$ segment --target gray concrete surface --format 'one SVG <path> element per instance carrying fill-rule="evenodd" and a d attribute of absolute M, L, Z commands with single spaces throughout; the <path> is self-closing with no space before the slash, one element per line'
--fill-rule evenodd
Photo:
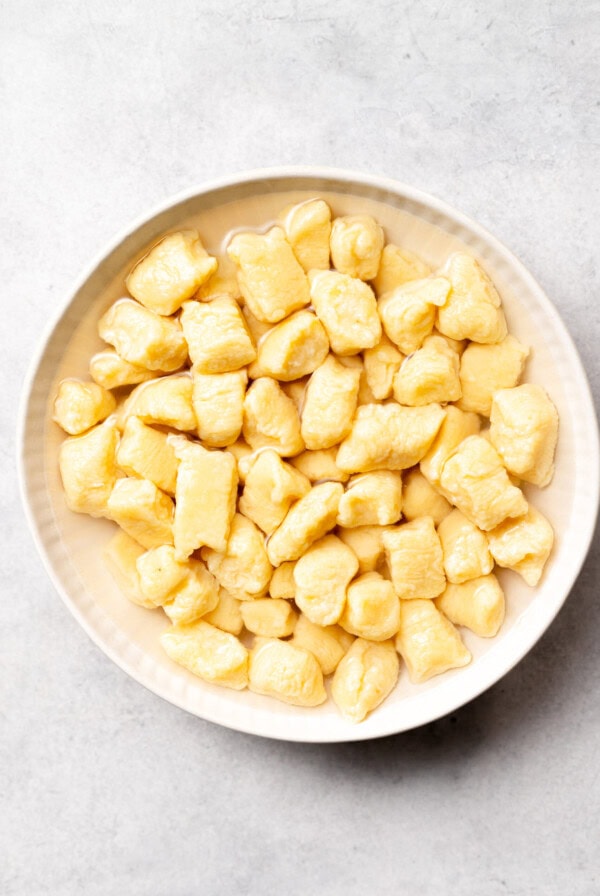
<path fill-rule="evenodd" d="M 600 395 L 598 250 L 600 245 L 598 3 L 496 1 L 484 3 L 282 0 L 150 0 L 146 3 L 5 0 L 0 5 L 0 219 L 2 506 L 0 813 L 0 892 L 5 896 L 249 894 L 381 894 L 503 896 L 507 894 L 593 894 L 599 892 L 600 792 L 600 634 L 598 541 L 563 612 L 531 655 L 490 692 L 452 716 L 418 731 L 377 742 L 329 747 L 287 745 L 240 735 L 190 717 L 137 686 L 95 647 L 64 608 L 43 571 L 20 510 L 13 459 L 16 406 L 27 364 L 49 314 L 79 270 L 113 233 L 156 201 L 195 182 L 239 169 L 287 163 L 340 165 L 394 176 L 441 196 L 485 224 L 521 257 L 557 304 L 583 356 L 597 399 Z"/>

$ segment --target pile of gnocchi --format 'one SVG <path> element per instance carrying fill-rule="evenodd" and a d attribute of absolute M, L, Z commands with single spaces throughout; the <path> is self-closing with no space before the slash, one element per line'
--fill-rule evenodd
<path fill-rule="evenodd" d="M 123 594 L 141 607 L 163 610 L 170 623 L 160 641 L 169 658 L 210 683 L 255 692 L 308 708 L 326 701 L 325 679 L 331 675 L 330 695 L 344 718 L 359 723 L 396 687 L 402 659 L 412 682 L 418 683 L 472 661 L 459 629 L 465 627 L 484 639 L 496 636 L 504 620 L 505 598 L 494 565 L 516 570 L 530 587 L 537 585 L 554 542 L 551 524 L 526 500 L 521 483 L 544 487 L 552 480 L 558 428 L 557 410 L 541 386 L 520 383 L 529 349 L 509 334 L 497 289 L 471 254 L 456 252 L 435 272 L 415 254 L 386 241 L 382 227 L 369 215 L 335 217 L 325 200 L 315 198 L 286 209 L 267 232 L 236 232 L 221 258 L 209 255 L 195 229 L 168 234 L 136 263 L 124 282 L 129 295 L 108 308 L 99 321 L 99 335 L 108 346 L 89 361 L 90 381 L 63 379 L 55 399 L 54 419 L 67 433 L 58 457 L 67 505 L 72 511 L 110 519 L 119 526 L 104 555 Z"/>

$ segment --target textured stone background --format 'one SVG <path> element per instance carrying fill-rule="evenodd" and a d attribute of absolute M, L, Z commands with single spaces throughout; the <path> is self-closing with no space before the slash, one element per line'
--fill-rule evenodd
<path fill-rule="evenodd" d="M 598 178 L 600 5 L 592 0 L 525 3 L 509 0 L 482 3 L 284 0 L 152 0 L 146 3 L 5 0 L 0 3 L 0 275 L 2 302 L 2 569 L 0 794 L 0 891 L 4 894 L 114 894 L 320 894 L 567 894 L 598 893 L 600 686 L 597 544 L 564 610 L 534 652 L 496 687 L 460 712 L 418 731 L 377 742 L 327 747 L 278 744 L 220 729 L 166 704 L 130 680 L 91 643 L 61 603 L 42 569 L 20 509 L 13 459 L 16 406 L 26 366 L 50 313 L 82 266 L 121 226 L 167 195 L 209 177 L 245 168 L 289 163 L 338 165 L 390 175 L 437 194 L 490 228 L 524 261 L 557 304 L 583 357 L 597 399 L 600 395 L 598 272 L 600 187 Z"/>

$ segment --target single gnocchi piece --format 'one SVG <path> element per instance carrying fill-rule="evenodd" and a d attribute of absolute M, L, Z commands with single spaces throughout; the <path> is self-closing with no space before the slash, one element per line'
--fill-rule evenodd
<path fill-rule="evenodd" d="M 295 563 L 291 561 L 284 562 L 273 571 L 269 586 L 269 593 L 271 598 L 280 599 L 292 599 L 295 597 L 296 587 L 293 572 Z"/>
<path fill-rule="evenodd" d="M 310 295 L 308 281 L 303 269 L 280 227 L 273 227 L 266 234 L 250 233 L 240 233 L 233 237 L 227 249 L 229 256 L 238 267 L 238 280 L 242 294 L 251 311 L 258 320 L 270 323 L 276 323 L 296 311 L 310 304 Z"/>
<path fill-rule="evenodd" d="M 129 476 L 150 480 L 160 489 L 174 496 L 177 476 L 178 461 L 172 446 L 169 442 L 167 434 L 148 426 L 135 416 L 130 416 L 127 420 L 116 454 L 118 466 Z"/>
<path fill-rule="evenodd" d="M 236 442 L 241 433 L 243 421 L 243 407 L 248 377 L 245 369 L 215 374 L 203 374 L 193 369 L 192 374 L 192 403 L 197 422 L 197 432 L 200 439 L 206 446 L 214 448 L 226 447 Z"/>
<path fill-rule="evenodd" d="M 214 578 L 202 562 L 195 560 L 189 560 L 187 575 L 170 593 L 162 606 L 165 613 L 174 624 L 190 624 L 215 608 L 218 602 L 218 586 Z"/>
<path fill-rule="evenodd" d="M 177 560 L 173 545 L 164 544 L 146 551 L 139 556 L 136 563 L 140 589 L 146 600 L 153 606 L 162 606 L 168 598 L 171 593 L 187 576 L 190 568 L 188 563 Z"/>
<path fill-rule="evenodd" d="M 414 468 L 405 476 L 403 484 L 403 499 L 402 512 L 405 519 L 410 522 L 418 517 L 427 516 L 431 517 L 436 527 L 450 514 L 452 507 L 445 497 L 436 490 L 423 475 L 418 468 Z"/>
<path fill-rule="evenodd" d="M 429 336 L 424 341 L 422 347 L 404 360 L 393 382 L 394 398 L 401 404 L 415 406 L 425 405 L 435 402 L 447 402 L 456 401 L 461 396 L 461 388 L 459 376 L 459 357 L 441 336 Z"/>
<path fill-rule="evenodd" d="M 381 296 L 378 303 L 378 308 L 385 333 L 401 352 L 408 355 L 420 348 L 425 338 L 432 333 L 436 316 L 436 310 L 446 302 L 450 288 L 450 284 L 447 278 L 436 276 L 406 283 Z"/>
<path fill-rule="evenodd" d="M 401 600 L 424 599 L 433 599 L 443 591 L 446 585 L 446 579 L 444 571 L 442 547 L 432 519 L 428 517 L 420 517 L 410 522 L 386 529 L 382 534 L 382 538 L 395 592 Z"/>
<path fill-rule="evenodd" d="M 297 606 L 312 622 L 325 626 L 337 623 L 342 615 L 346 600 L 346 589 L 358 570 L 358 561 L 352 550 L 334 535 L 328 535 L 315 542 L 295 564 L 293 574 L 296 587 L 295 600 Z"/>
<path fill-rule="evenodd" d="M 384 550 L 382 534 L 385 530 L 384 526 L 369 525 L 350 528 L 338 527 L 337 535 L 355 554 L 359 563 L 358 572 L 362 574 L 377 570 L 384 559 Z"/>
<path fill-rule="evenodd" d="M 336 464 L 336 460 L 338 448 L 335 446 L 327 449 L 307 450 L 302 452 L 289 462 L 313 483 L 327 480 L 344 483 L 349 479 L 349 473 L 341 470 Z"/>
<path fill-rule="evenodd" d="M 120 299 L 111 306 L 100 319 L 98 326 L 99 335 L 106 342 L 113 346 L 121 357 L 132 364 L 150 369 L 171 372 L 180 368 L 186 361 L 188 354 L 188 347 L 178 320 L 161 316 L 130 299 Z"/>
<path fill-rule="evenodd" d="M 309 274 L 310 294 L 315 310 L 327 333 L 332 351 L 338 355 L 343 356 L 356 354 L 363 349 L 374 347 L 380 340 L 382 331 L 375 296 L 371 288 L 360 279 L 333 271 L 324 271 L 316 270 Z"/>
<path fill-rule="evenodd" d="M 446 408 L 446 413 L 436 436 L 425 456 L 420 459 L 420 471 L 436 490 L 440 485 L 442 467 L 447 459 L 463 440 L 472 435 L 477 435 L 480 430 L 480 419 L 475 413 L 467 413 L 451 405 Z"/>
<path fill-rule="evenodd" d="M 492 397 L 497 390 L 515 387 L 520 379 L 530 350 L 520 343 L 512 335 L 507 335 L 500 343 L 484 345 L 471 342 L 462 354 L 460 364 L 460 378 L 462 394 L 459 404 L 461 409 L 489 417 L 492 405 Z"/>
<path fill-rule="evenodd" d="M 250 445 L 248 445 L 242 437 L 232 444 L 227 447 L 227 451 L 235 458 L 239 481 L 242 485 L 246 481 L 246 476 L 257 455 Z"/>
<path fill-rule="evenodd" d="M 530 505 L 526 513 L 517 519 L 509 519 L 490 531 L 488 535 L 491 554 L 499 565 L 511 569 L 520 574 L 527 584 L 532 587 L 539 583 L 547 560 L 553 547 L 554 537 L 552 526 L 542 514 Z"/>
<path fill-rule="evenodd" d="M 149 381 L 141 384 L 131 392 L 123 408 L 122 419 L 123 426 L 131 415 L 137 417 L 144 423 L 166 426 L 185 432 L 192 432 L 198 427 L 192 403 L 193 387 L 191 377 L 187 374 L 182 373 Z"/>
<path fill-rule="evenodd" d="M 280 526 L 272 533 L 267 545 L 267 552 L 272 566 L 278 566 L 285 561 L 296 560 L 303 555 L 312 544 L 335 527 L 339 503 L 344 487 L 338 483 L 327 482 L 313 486 L 309 492 L 292 506 Z"/>
<path fill-rule="evenodd" d="M 542 387 L 532 384 L 525 384 L 518 387 L 496 391 L 492 400 L 490 437 L 493 444 L 509 472 L 525 481 L 541 487 L 549 485 L 554 473 L 554 458 L 558 433 L 558 414 L 555 407 Z"/>
<path fill-rule="evenodd" d="M 148 549 L 164 544 L 173 544 L 173 518 L 174 508 L 172 499 L 149 480 L 126 477 L 116 480 L 107 503 L 106 515 L 143 546 Z"/>
<path fill-rule="evenodd" d="M 104 388 L 93 382 L 86 382 L 74 379 L 64 379 L 60 384 L 55 398 L 53 419 L 66 432 L 71 435 L 79 435 L 105 419 L 116 409 L 116 402 L 114 396 Z"/>
<path fill-rule="evenodd" d="M 242 308 L 242 314 L 249 332 L 254 343 L 257 348 L 264 335 L 269 332 L 273 327 L 272 324 L 263 322 L 253 315 L 248 305 L 244 304 Z"/>
<path fill-rule="evenodd" d="M 97 353 L 91 358 L 89 368 L 90 375 L 97 384 L 107 390 L 118 388 L 129 385 L 139 384 L 155 377 L 157 372 L 142 366 L 130 363 L 122 358 L 113 350 L 108 349 Z"/>
<path fill-rule="evenodd" d="M 363 721 L 369 713 L 382 703 L 396 685 L 399 673 L 399 659 L 392 642 L 374 642 L 359 638 L 354 642 L 337 667 L 333 677 L 331 689 L 332 697 L 343 717 L 354 724 Z"/>
<path fill-rule="evenodd" d="M 289 642 L 277 640 L 268 640 L 255 647 L 250 656 L 249 682 L 250 690 L 263 695 L 270 696 L 293 705 L 313 707 L 326 701 L 326 695 L 321 668 L 312 653 Z"/>
<path fill-rule="evenodd" d="M 290 603 L 285 599 L 260 598 L 254 600 L 241 602 L 241 613 L 246 629 L 256 635 L 271 638 L 284 638 L 292 635 L 298 615 Z"/>
<path fill-rule="evenodd" d="M 276 381 L 268 377 L 261 377 L 253 382 L 246 394 L 244 404 L 243 436 L 254 450 L 270 447 L 283 457 L 293 456 L 301 452 L 305 447 L 300 430 L 300 420 L 295 404 L 282 390 Z"/>
<path fill-rule="evenodd" d="M 314 269 L 329 269 L 331 222 L 331 211 L 327 203 L 320 199 L 313 199 L 293 206 L 284 213 L 282 224 L 289 242 L 297 259 L 306 273 Z"/>
<path fill-rule="evenodd" d="M 256 525 L 240 513 L 236 513 L 232 520 L 230 532 L 225 550 L 221 552 L 208 548 L 202 548 L 202 556 L 211 572 L 222 587 L 238 600 L 249 600 L 266 595 L 273 569 L 266 553 L 263 537 Z"/>
<path fill-rule="evenodd" d="M 521 516 L 527 512 L 527 502 L 520 488 L 512 484 L 497 452 L 488 440 L 477 434 L 463 440 L 445 462 L 441 471 L 440 484 L 443 492 L 457 508 L 480 529 L 488 531 L 497 526 L 507 518 Z"/>
<path fill-rule="evenodd" d="M 61 445 L 59 455 L 59 467 L 67 506 L 71 511 L 88 514 L 94 517 L 107 516 L 108 500 L 115 484 L 118 472 L 115 457 L 118 441 L 118 435 L 115 421 L 110 419 L 94 427 L 85 434 L 68 438 Z"/>
<path fill-rule="evenodd" d="M 449 258 L 442 271 L 451 284 L 451 289 L 447 302 L 437 310 L 437 327 L 441 333 L 457 340 L 468 339 L 478 343 L 499 343 L 507 336 L 507 325 L 501 306 L 501 300 L 495 287 L 487 275 L 473 257 L 463 252 L 456 252 Z"/>
<path fill-rule="evenodd" d="M 397 522 L 401 518 L 402 502 L 402 479 L 400 473 L 382 470 L 358 475 L 352 478 L 340 500 L 337 521 L 338 525 L 347 528 L 373 525 L 386 526 Z"/>
<path fill-rule="evenodd" d="M 192 229 L 169 234 L 151 249 L 149 253 L 136 264 L 126 279 L 126 286 L 133 297 L 143 305 L 160 315 L 172 315 L 182 306 L 217 269 L 217 260 L 206 252 L 197 231 Z"/>
<path fill-rule="evenodd" d="M 376 572 L 369 572 L 357 578 L 348 586 L 345 607 L 339 623 L 345 630 L 359 637 L 374 641 L 386 641 L 398 632 L 400 617 L 400 602 L 394 590 L 392 583 Z"/>
<path fill-rule="evenodd" d="M 199 620 L 189 625 L 172 625 L 160 638 L 161 645 L 170 659 L 186 668 L 195 675 L 208 682 L 238 690 L 244 689 L 248 684 L 248 651 L 235 636 L 219 629 L 203 620 Z"/>
<path fill-rule="evenodd" d="M 489 574 L 481 577 L 474 578 L 460 584 L 449 583 L 445 591 L 435 601 L 436 606 L 453 624 L 466 627 L 480 637 L 490 638 L 495 637 L 502 625 L 505 614 L 505 600 L 504 593 L 495 575 Z"/>
<path fill-rule="evenodd" d="M 338 625 L 328 626 L 321 626 L 314 623 L 302 613 L 298 617 L 290 643 L 294 646 L 308 650 L 317 660 L 324 676 L 331 675 L 355 639 Z"/>
<path fill-rule="evenodd" d="M 141 589 L 137 565 L 138 558 L 144 554 L 145 550 L 141 545 L 120 528 L 106 546 L 103 553 L 103 557 L 108 569 L 120 590 L 132 603 L 147 609 L 154 609 L 157 604 L 146 598 Z"/>
<path fill-rule="evenodd" d="M 437 531 L 442 545 L 444 560 L 444 568 L 447 579 L 450 583 L 460 584 L 470 579 L 477 578 L 491 573 L 494 563 L 488 547 L 488 540 L 484 532 L 479 529 L 458 510 L 454 509 L 440 524 Z"/>
<path fill-rule="evenodd" d="M 471 654 L 463 643 L 457 630 L 431 600 L 401 601 L 400 618 L 400 628 L 396 638 L 396 648 L 406 663 L 411 681 L 417 685 L 436 675 L 441 674 L 451 669 L 463 667 L 471 662 Z"/>
<path fill-rule="evenodd" d="M 247 329 L 238 303 L 229 296 L 220 296 L 207 303 L 192 301 L 183 303 L 181 323 L 189 348 L 189 354 L 196 371 L 206 374 L 215 374 L 238 370 L 256 359 L 256 351 Z"/>
<path fill-rule="evenodd" d="M 308 450 L 327 449 L 337 444 L 349 433 L 357 404 L 360 376 L 360 370 L 346 366 L 336 359 L 333 355 L 329 355 L 311 377 L 306 390 L 301 417 L 301 435 Z"/>
<path fill-rule="evenodd" d="M 247 474 L 244 489 L 239 501 L 240 512 L 250 519 L 268 535 L 280 525 L 293 502 L 301 498 L 310 491 L 311 485 L 308 479 L 295 468 L 281 460 L 280 456 L 272 449 L 265 449 L 259 452 Z"/>
<path fill-rule="evenodd" d="M 430 267 L 420 258 L 415 254 L 394 244 L 388 244 L 383 248 L 377 273 L 373 280 L 373 285 L 377 295 L 381 296 L 408 282 L 427 278 L 431 272 Z"/>
<path fill-rule="evenodd" d="M 376 470 L 401 470 L 415 465 L 426 454 L 443 422 L 446 412 L 437 403 L 421 407 L 406 407 L 391 403 L 386 405 L 368 404 L 358 408 L 349 434 L 340 445 L 336 461 L 339 468 L 348 472 L 370 472 Z"/>
<path fill-rule="evenodd" d="M 368 215 L 355 215 L 335 218 L 331 229 L 330 246 L 333 265 L 340 273 L 359 278 L 364 281 L 373 279 L 377 274 L 384 243 L 384 234 L 382 229 L 375 219 Z"/>
<path fill-rule="evenodd" d="M 404 357 L 384 333 L 378 345 L 363 352 L 365 378 L 374 400 L 383 400 L 391 396 L 395 374 L 399 371 Z"/>
<path fill-rule="evenodd" d="M 225 552 L 236 505 L 238 479 L 235 458 L 228 452 L 209 451 L 181 436 L 169 436 L 179 463 L 176 490 L 176 502 L 174 522 L 174 543 L 178 559 L 184 560 L 200 547 L 207 546 L 216 551 Z"/>
<path fill-rule="evenodd" d="M 241 613 L 241 609 L 242 603 L 236 599 L 221 587 L 218 593 L 218 602 L 214 609 L 204 615 L 204 620 L 214 626 L 222 630 L 237 636 L 241 633 L 244 624 Z"/>
<path fill-rule="evenodd" d="M 195 299 L 199 301 L 208 302 L 219 296 L 227 295 L 236 300 L 241 300 L 241 293 L 236 272 L 236 268 L 232 261 L 226 255 L 217 257 L 218 266 L 216 271 L 200 287 L 194 296 Z"/>
<path fill-rule="evenodd" d="M 263 337 L 258 346 L 256 365 L 259 375 L 269 376 L 284 382 L 296 380 L 311 373 L 321 365 L 327 356 L 329 349 L 329 343 L 324 327 L 315 314 L 307 310 L 301 310 L 292 315 L 270 329 Z M 250 373 L 256 379 L 255 372 L 251 369 Z"/>

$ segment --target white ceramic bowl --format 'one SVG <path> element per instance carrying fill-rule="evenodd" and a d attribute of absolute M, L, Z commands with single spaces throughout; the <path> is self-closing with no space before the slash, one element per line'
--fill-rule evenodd
<path fill-rule="evenodd" d="M 201 717 L 241 731 L 288 740 L 322 742 L 365 739 L 408 730 L 451 712 L 495 683 L 532 648 L 556 615 L 572 587 L 586 555 L 593 532 L 598 505 L 599 471 L 598 431 L 589 388 L 579 357 L 557 312 L 533 278 L 504 246 L 477 224 L 436 199 L 395 181 L 332 169 L 299 169 L 256 171 L 221 179 L 172 198 L 118 236 L 86 271 L 60 307 L 33 362 L 25 389 L 20 432 L 20 472 L 23 496 L 35 541 L 54 585 L 88 634 L 120 667 L 159 696 Z M 287 203 L 317 195 L 328 200 L 336 214 L 371 212 L 385 228 L 388 239 L 415 251 L 436 266 L 454 249 L 464 246 L 480 260 L 502 294 L 510 331 L 533 349 L 525 379 L 545 385 L 560 413 L 560 433 L 555 476 L 550 488 L 529 492 L 536 506 L 553 522 L 557 542 L 540 586 L 530 590 L 517 575 L 502 570 L 501 576 L 507 597 L 507 619 L 498 637 L 488 641 L 463 633 L 474 656 L 473 664 L 414 687 L 403 670 L 394 694 L 361 725 L 351 725 L 340 717 L 331 701 L 316 709 L 300 709 L 247 692 L 236 692 L 208 685 L 171 662 L 162 652 L 157 637 L 167 622 L 163 614 L 138 608 L 122 597 L 102 564 L 102 548 L 113 532 L 113 523 L 70 513 L 64 503 L 57 466 L 57 451 L 63 435 L 51 420 L 51 405 L 57 382 L 65 376 L 86 376 L 90 355 L 101 347 L 95 328 L 102 310 L 123 293 L 123 274 L 164 233 L 183 226 L 198 226 L 207 247 L 218 252 L 227 233 L 238 227 L 264 227 Z"/>

